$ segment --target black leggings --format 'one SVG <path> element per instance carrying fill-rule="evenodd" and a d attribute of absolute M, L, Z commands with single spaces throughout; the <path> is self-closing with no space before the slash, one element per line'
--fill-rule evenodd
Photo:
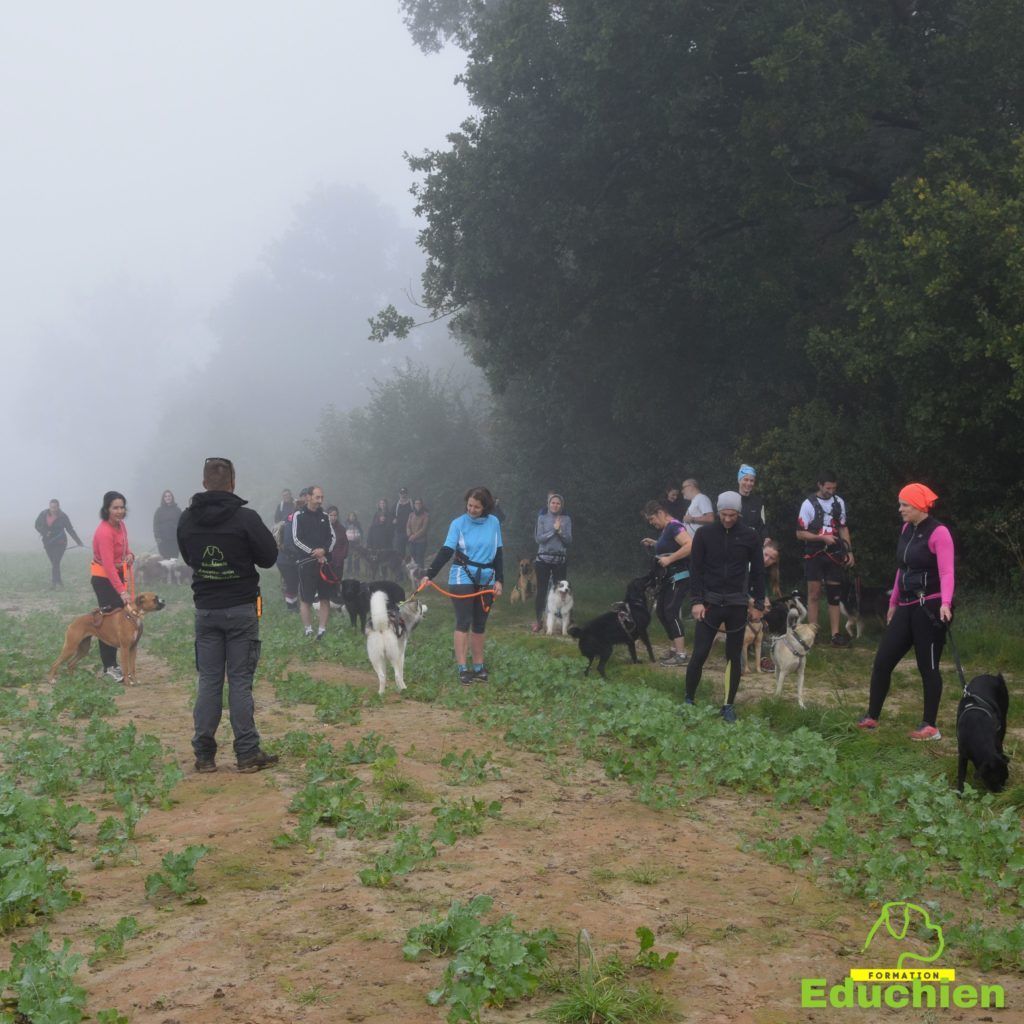
<path fill-rule="evenodd" d="M 727 631 L 725 643 L 726 655 L 726 674 L 727 696 L 724 704 L 733 705 L 739 686 L 744 635 L 748 614 L 747 605 L 710 606 L 706 607 L 704 620 L 696 621 L 694 647 L 686 675 L 686 697 L 692 700 L 695 696 L 701 679 L 703 666 L 710 652 L 720 625 L 724 623 Z"/>
<path fill-rule="evenodd" d="M 62 585 L 60 565 L 67 547 L 67 539 L 65 538 L 60 541 L 51 543 L 44 545 L 46 553 L 51 563 L 51 585 Z"/>
<path fill-rule="evenodd" d="M 939 665 L 947 630 L 938 620 L 940 601 L 936 599 L 925 603 L 897 607 L 891 621 L 884 632 L 877 651 L 871 677 L 868 716 L 878 720 L 890 688 L 892 672 L 901 659 L 913 648 L 923 683 L 924 705 L 922 720 L 929 725 L 935 727 L 943 685 Z"/>
<path fill-rule="evenodd" d="M 123 603 L 118 592 L 105 576 L 92 576 L 91 581 L 97 600 L 99 608 L 104 611 L 110 611 L 122 608 Z M 98 639 L 101 662 L 104 669 L 117 666 L 118 649 Z"/>
<path fill-rule="evenodd" d="M 455 632 L 484 634 L 493 595 L 470 597 L 452 597 L 455 615 Z M 478 585 L 474 584 L 449 584 L 448 591 L 454 595 L 466 595 L 475 593 L 480 590 L 491 588 L 493 584 Z"/>
<path fill-rule="evenodd" d="M 535 560 L 536 587 L 535 606 L 536 620 L 541 623 L 546 613 L 547 597 L 549 586 L 565 580 L 567 576 L 567 567 L 566 562 L 552 563 Z"/>
<path fill-rule="evenodd" d="M 673 583 L 670 577 L 662 585 L 657 597 L 655 606 L 657 615 L 670 641 L 685 636 L 681 615 L 682 608 L 689 591 L 688 578 Z"/>

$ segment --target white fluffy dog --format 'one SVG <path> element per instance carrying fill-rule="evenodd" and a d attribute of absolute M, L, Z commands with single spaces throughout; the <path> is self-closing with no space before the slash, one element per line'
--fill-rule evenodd
<path fill-rule="evenodd" d="M 556 619 L 560 620 L 562 636 L 567 636 L 569 627 L 571 623 L 571 613 L 574 602 L 571 587 L 568 580 L 563 580 L 549 587 L 547 598 L 546 611 L 546 635 L 553 635 Z"/>
<path fill-rule="evenodd" d="M 799 621 L 800 612 L 794 609 L 789 612 L 786 633 L 775 640 L 772 646 L 772 657 L 775 664 L 776 680 L 775 696 L 780 697 L 785 677 L 794 670 L 797 674 L 797 696 L 799 707 L 805 708 L 803 695 L 805 670 L 807 654 L 813 645 L 818 628 L 817 624 L 803 623 Z"/>
<path fill-rule="evenodd" d="M 404 664 L 406 648 L 409 637 L 427 611 L 427 607 L 414 596 L 399 606 L 389 605 L 387 592 L 378 590 L 373 592 L 370 599 L 370 621 L 366 627 L 367 655 L 379 679 L 379 693 L 382 697 L 385 693 L 388 663 L 392 666 L 397 690 L 401 691 L 407 688 L 404 679 Z"/>

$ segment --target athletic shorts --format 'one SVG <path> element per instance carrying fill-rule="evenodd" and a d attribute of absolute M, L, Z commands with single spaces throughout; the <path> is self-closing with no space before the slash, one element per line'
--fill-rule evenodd
<path fill-rule="evenodd" d="M 484 602 L 493 601 L 493 595 L 487 595 L 475 597 L 452 598 L 455 615 L 455 631 L 460 632 L 472 632 L 478 634 L 484 634 L 490 605 L 485 606 Z M 450 584 L 447 589 L 453 594 L 472 594 L 480 588 L 473 584 Z"/>
<path fill-rule="evenodd" d="M 314 559 L 313 561 L 297 566 L 299 584 L 298 588 L 300 600 L 305 603 L 312 603 L 318 599 L 329 600 L 333 592 L 333 587 L 325 582 L 320 575 L 320 563 Z"/>
<path fill-rule="evenodd" d="M 822 582 L 828 585 L 837 586 L 842 584 L 844 576 L 844 569 L 825 554 L 821 554 L 804 560 L 805 580 Z"/>

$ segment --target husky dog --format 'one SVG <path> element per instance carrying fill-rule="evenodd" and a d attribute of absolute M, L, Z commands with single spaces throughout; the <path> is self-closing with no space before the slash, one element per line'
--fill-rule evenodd
<path fill-rule="evenodd" d="M 426 613 L 428 607 L 415 596 L 400 605 L 390 602 L 386 590 L 376 590 L 370 596 L 370 624 L 366 627 L 367 655 L 379 679 L 379 695 L 384 696 L 386 684 L 387 668 L 389 662 L 393 669 L 396 687 L 400 691 L 406 689 L 404 678 L 404 664 L 406 647 L 410 635 Z"/>
<path fill-rule="evenodd" d="M 546 635 L 553 635 L 556 619 L 560 620 L 562 635 L 567 637 L 571 619 L 571 613 L 574 602 L 572 591 L 568 580 L 563 580 L 549 587 L 547 596 L 546 613 Z"/>
<path fill-rule="evenodd" d="M 414 558 L 410 555 L 403 565 L 404 570 L 413 588 L 417 587 L 421 579 L 425 574 L 424 569 L 418 564 Z"/>
<path fill-rule="evenodd" d="M 781 696 L 785 676 L 796 670 L 797 676 L 797 696 L 799 707 L 805 708 L 803 696 L 805 668 L 807 654 L 813 645 L 818 628 L 817 624 L 803 623 L 799 621 L 799 611 L 793 608 L 789 613 L 786 633 L 775 640 L 772 646 L 772 658 L 775 665 L 776 680 L 775 697 Z"/>

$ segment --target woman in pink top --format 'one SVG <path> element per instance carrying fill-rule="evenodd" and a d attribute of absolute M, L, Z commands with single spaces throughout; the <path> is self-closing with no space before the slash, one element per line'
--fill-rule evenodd
<path fill-rule="evenodd" d="M 857 724 L 862 729 L 875 729 L 890 686 L 892 672 L 900 660 L 913 648 L 923 683 L 924 709 L 920 726 L 909 734 L 910 739 L 919 741 L 942 739 L 936 723 L 942 687 L 939 664 L 948 624 L 951 620 L 954 591 L 954 546 L 949 530 L 930 515 L 930 510 L 938 496 L 922 483 L 911 483 L 899 491 L 899 511 L 904 523 L 897 545 L 898 568 L 887 614 L 887 627 L 877 651 L 871 678 L 868 712 Z"/>
<path fill-rule="evenodd" d="M 101 520 L 93 536 L 93 560 L 91 566 L 91 581 L 100 609 L 109 612 L 130 605 L 131 597 L 126 581 L 126 574 L 134 559 L 129 547 L 128 535 L 124 523 L 126 512 L 126 500 L 120 492 L 110 491 L 104 495 L 100 515 Z M 119 681 L 123 678 L 117 663 L 117 648 L 99 641 L 101 661 L 106 674 Z"/>

